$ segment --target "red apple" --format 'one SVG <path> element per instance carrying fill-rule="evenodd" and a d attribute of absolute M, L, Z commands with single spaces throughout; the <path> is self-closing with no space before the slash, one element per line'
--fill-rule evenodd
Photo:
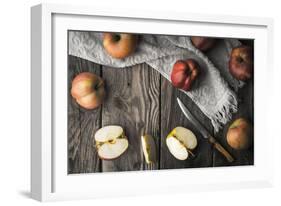
<path fill-rule="evenodd" d="M 233 148 L 238 150 L 245 149 L 249 148 L 251 146 L 253 138 L 252 133 L 252 127 L 251 125 L 246 119 L 242 118 L 238 118 L 232 123 L 228 129 L 227 134 L 227 141 L 229 145 Z"/>
<path fill-rule="evenodd" d="M 79 105 L 86 109 L 94 109 L 100 106 L 105 96 L 105 94 L 104 81 L 98 76 L 92 73 L 88 72 L 84 72 L 79 74 L 73 79 L 72 83 L 71 94 L 72 96 L 76 101 Z"/>
<path fill-rule="evenodd" d="M 216 41 L 216 39 L 214 38 L 204 37 L 200 37 L 195 36 L 191 37 L 191 40 L 194 46 L 200 50 L 203 51 L 203 52 L 208 50 L 213 47 Z"/>
<path fill-rule="evenodd" d="M 177 88 L 187 91 L 191 90 L 193 83 L 196 79 L 199 73 L 200 68 L 199 67 L 198 63 L 194 60 L 192 59 L 189 59 L 185 60 L 179 60 L 174 64 L 171 76 L 172 85 Z"/>
<path fill-rule="evenodd" d="M 251 47 L 247 46 L 240 46 L 235 48 L 234 48 L 231 53 L 229 63 L 229 70 L 232 75 L 237 79 L 240 80 L 245 81 L 251 78 L 252 77 L 253 69 L 253 52 Z"/>
<path fill-rule="evenodd" d="M 130 55 L 135 51 L 137 44 L 137 36 L 132 34 L 128 34 L 110 33 L 104 33 L 103 40 L 103 45 L 108 54 L 113 57 L 118 59 L 122 59 L 129 56 Z"/>

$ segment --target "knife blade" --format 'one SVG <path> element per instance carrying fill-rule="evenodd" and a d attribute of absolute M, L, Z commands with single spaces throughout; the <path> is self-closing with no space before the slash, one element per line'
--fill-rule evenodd
<path fill-rule="evenodd" d="M 178 97 L 177 99 L 177 103 L 178 101 L 179 106 L 187 119 L 191 121 L 194 126 L 198 129 L 204 138 L 208 139 L 210 135 L 209 134 L 209 133 L 198 121 L 191 113 L 181 101 Z"/>
<path fill-rule="evenodd" d="M 212 136 L 192 114 L 188 109 L 182 102 L 178 97 L 177 100 L 178 104 L 186 118 L 194 125 L 204 138 L 208 140 L 211 144 L 213 144 L 216 149 L 226 157 L 226 158 L 229 162 L 233 162 L 234 161 L 233 157 L 229 154 L 217 140 Z"/>

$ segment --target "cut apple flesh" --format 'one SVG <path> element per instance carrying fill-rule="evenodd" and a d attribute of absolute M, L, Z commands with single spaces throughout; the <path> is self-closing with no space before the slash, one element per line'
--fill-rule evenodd
<path fill-rule="evenodd" d="M 124 135 L 124 131 L 122 127 L 115 125 L 109 125 L 111 126 L 106 126 L 99 129 L 95 134 L 95 140 L 98 142 L 104 142 L 111 141 L 117 138 L 122 138 Z"/>
<path fill-rule="evenodd" d="M 156 148 L 154 140 L 152 136 L 150 135 L 143 135 L 145 136 L 141 136 L 142 149 L 143 151 L 146 163 L 148 164 L 156 162 Z"/>
<path fill-rule="evenodd" d="M 173 131 L 173 136 L 174 136 L 180 141 L 187 147 L 187 149 L 193 150 L 197 145 L 197 139 L 193 132 L 190 130 L 183 127 L 176 127 Z"/>
<path fill-rule="evenodd" d="M 128 140 L 124 138 L 122 139 L 116 139 L 114 143 L 111 143 L 107 142 L 98 147 L 98 153 L 99 157 L 105 160 L 108 160 L 117 158 L 123 154 L 126 150 L 128 147 Z"/>
<path fill-rule="evenodd" d="M 99 158 L 107 160 L 114 159 L 118 157 L 125 152 L 128 147 L 128 141 L 124 133 L 124 131 L 122 127 L 115 125 L 109 125 L 111 126 L 106 126 L 98 130 L 95 134 L 95 142 L 98 152 Z"/>
<path fill-rule="evenodd" d="M 174 157 L 180 160 L 184 160 L 188 158 L 190 152 L 192 154 L 190 150 L 193 150 L 197 145 L 197 139 L 193 132 L 183 127 L 175 127 L 167 137 L 166 139 L 166 143 L 169 150 Z"/>
<path fill-rule="evenodd" d="M 187 159 L 189 155 L 188 156 L 188 151 L 186 147 L 177 139 L 176 138 L 171 136 L 166 139 L 166 143 L 168 147 L 169 150 L 174 157 L 180 160 L 185 160 Z"/>

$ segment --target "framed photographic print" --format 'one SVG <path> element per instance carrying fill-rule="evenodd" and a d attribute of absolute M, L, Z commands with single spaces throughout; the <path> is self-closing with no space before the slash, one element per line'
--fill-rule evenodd
<path fill-rule="evenodd" d="M 32 37 L 32 171 L 31 192 L 33 198 L 42 201 L 120 196 L 135 194 L 162 193 L 185 191 L 272 186 L 272 143 L 273 139 L 268 126 L 267 110 L 270 106 L 270 93 L 263 85 L 271 86 L 270 77 L 273 73 L 272 62 L 272 20 L 265 18 L 216 16 L 175 13 L 168 16 L 160 12 L 134 11 L 116 11 L 106 8 L 77 7 L 49 4 L 37 5 L 31 9 Z"/>

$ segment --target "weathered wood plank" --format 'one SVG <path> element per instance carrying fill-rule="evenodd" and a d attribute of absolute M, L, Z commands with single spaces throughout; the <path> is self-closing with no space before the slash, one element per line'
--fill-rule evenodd
<path fill-rule="evenodd" d="M 231 148 L 227 143 L 226 138 L 228 128 L 232 122 L 231 120 L 229 123 L 224 126 L 224 127 L 216 136 L 220 141 L 225 148 L 232 154 L 235 159 L 236 160 L 232 163 L 228 163 L 216 150 L 214 153 L 214 159 L 213 161 L 214 165 L 212 166 L 224 166 L 245 165 L 253 165 L 254 163 L 254 148 L 252 147 L 247 150 L 243 150 L 239 151 Z M 238 95 L 239 103 L 238 112 L 233 115 L 233 120 L 239 117 L 243 117 L 247 119 L 252 123 L 253 123 L 253 113 L 254 109 L 253 104 L 253 81 L 249 81 L 246 86 L 239 90 Z"/>
<path fill-rule="evenodd" d="M 217 167 L 218 166 L 224 166 L 247 165 L 253 165 L 254 163 L 254 148 L 252 147 L 247 150 L 241 151 L 235 150 L 230 147 L 227 143 L 226 138 L 228 128 L 234 119 L 241 117 L 243 117 L 247 119 L 251 122 L 253 127 L 254 103 L 254 87 L 253 80 L 251 80 L 242 88 L 238 90 L 238 99 L 239 103 L 238 107 L 238 111 L 237 113 L 233 115 L 232 121 L 231 121 L 227 124 L 216 134 L 217 138 L 228 151 L 232 154 L 235 159 L 236 160 L 232 163 L 227 162 L 224 157 L 222 157 L 216 150 L 214 153 L 213 166 Z M 250 46 L 254 49 L 254 41 L 250 40 L 239 40 L 244 44 Z"/>
<path fill-rule="evenodd" d="M 95 148 L 93 145 L 93 139 L 95 131 L 100 128 L 101 122 L 100 115 L 101 117 L 101 108 L 93 110 L 86 110 L 80 107 L 70 95 L 71 83 L 74 77 L 79 73 L 88 71 L 100 75 L 100 71 L 101 69 L 100 65 L 95 64 L 77 57 L 69 56 L 68 63 L 69 61 L 68 72 L 68 156 L 69 162 L 68 167 L 68 171 L 70 174 L 77 173 L 84 173 L 99 172 L 101 171 L 100 162 Z"/>
<path fill-rule="evenodd" d="M 183 168 L 217 166 L 238 165 L 252 165 L 254 152 L 252 147 L 246 151 L 235 151 L 228 146 L 225 139 L 226 134 L 229 124 L 225 126 L 219 133 L 215 135 L 222 145 L 235 157 L 236 161 L 230 164 L 200 136 L 199 132 L 193 126 L 184 116 L 177 104 L 176 97 L 180 98 L 202 124 L 212 133 L 213 129 L 209 120 L 198 108 L 192 101 L 181 92 L 172 87 L 170 83 L 147 65 L 143 64 L 130 68 L 120 69 L 104 67 L 101 74 L 101 66 L 79 58 L 69 56 L 68 87 L 70 92 L 71 82 L 75 75 L 83 71 L 89 71 L 102 75 L 106 81 L 107 93 L 106 104 L 96 110 L 91 111 L 87 111 L 79 107 L 68 93 L 68 157 L 69 161 L 68 168 L 68 173 L 87 173 L 105 171 L 128 171 L 132 170 L 163 169 Z M 97 156 L 95 148 L 93 145 L 93 137 L 96 130 L 101 127 L 110 124 L 118 124 L 124 127 L 130 143 L 128 151 L 118 159 L 111 161 L 101 161 Z M 198 147 L 194 152 L 196 157 L 183 161 L 178 161 L 171 155 L 167 148 L 165 140 L 168 133 L 176 126 L 183 126 L 192 130 L 198 138 Z M 253 122 L 253 82 L 249 82 L 245 87 L 239 90 L 239 112 L 234 117 L 244 116 Z M 140 136 L 146 133 L 151 134 L 155 139 L 158 150 L 158 163 L 148 166 L 145 162 L 141 147 Z"/>
<path fill-rule="evenodd" d="M 76 69 L 78 67 L 76 66 L 78 62 L 77 59 L 71 56 L 68 56 L 68 171 L 69 173 L 73 173 L 74 167 L 74 160 L 76 156 L 79 149 L 80 141 L 81 141 L 80 136 L 81 136 L 80 131 L 80 116 L 79 109 L 76 105 L 69 91 L 71 90 L 71 83 L 72 79 L 79 73 Z M 69 69 L 72 68 L 74 69 Z"/>
<path fill-rule="evenodd" d="M 129 142 L 129 148 L 122 156 L 115 160 L 109 161 L 104 160 L 102 163 L 102 172 L 117 171 L 127 171 L 149 169 L 158 169 L 158 163 L 148 166 L 145 163 L 141 147 L 141 135 L 146 133 L 150 134 L 156 138 L 156 143 L 159 143 L 159 136 L 160 132 L 159 123 L 159 81 L 160 75 L 145 64 L 141 64 L 130 68 L 122 68 L 124 69 L 112 68 L 103 66 L 103 77 L 106 83 L 107 98 L 102 110 L 102 124 L 103 126 L 115 124 L 123 127 L 128 138 Z"/>
<path fill-rule="evenodd" d="M 187 97 L 184 93 L 174 88 L 169 81 L 162 77 L 161 80 L 162 81 L 161 86 L 161 147 L 160 168 L 163 169 L 190 168 L 204 167 L 208 167 L 212 166 L 212 156 L 213 150 L 209 143 L 205 139 L 201 138 L 201 134 L 197 130 L 192 124 L 184 115 L 178 105 L 175 97 L 179 97 L 183 102 L 193 113 L 196 118 L 210 131 L 212 131 L 212 126 L 209 120 L 192 101 L 191 99 Z M 172 129 L 178 126 L 182 126 L 191 130 L 197 136 L 198 144 L 197 148 L 192 152 L 196 155 L 184 161 L 178 160 L 172 156 L 167 147 L 165 139 Z"/>

